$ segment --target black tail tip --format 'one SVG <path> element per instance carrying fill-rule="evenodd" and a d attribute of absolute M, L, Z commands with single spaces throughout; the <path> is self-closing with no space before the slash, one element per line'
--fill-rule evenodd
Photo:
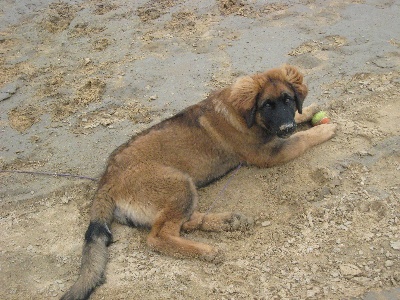
<path fill-rule="evenodd" d="M 94 221 L 90 222 L 89 226 L 85 234 L 85 240 L 88 244 L 96 238 L 100 238 L 104 237 L 106 240 L 106 245 L 108 246 L 112 241 L 112 236 L 111 232 L 108 227 L 107 224 Z"/>

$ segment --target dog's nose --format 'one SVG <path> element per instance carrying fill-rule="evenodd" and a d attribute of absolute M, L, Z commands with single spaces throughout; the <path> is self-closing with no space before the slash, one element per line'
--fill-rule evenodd
<path fill-rule="evenodd" d="M 288 124 L 284 124 L 279 127 L 278 137 L 286 137 L 290 135 L 294 132 L 296 128 L 296 124 L 294 123 L 286 123 Z"/>

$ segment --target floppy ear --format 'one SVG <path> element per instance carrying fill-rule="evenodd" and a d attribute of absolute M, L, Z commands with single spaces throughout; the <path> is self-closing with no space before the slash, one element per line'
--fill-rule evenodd
<path fill-rule="evenodd" d="M 256 113 L 257 108 L 255 104 L 252 109 L 251 107 L 251 110 L 246 112 L 244 117 L 245 117 L 247 127 L 250 128 L 254 125 L 255 121 Z"/>
<path fill-rule="evenodd" d="M 303 82 L 303 76 L 298 70 L 298 69 L 293 66 L 289 65 L 285 65 L 284 67 L 283 65 L 283 71 L 286 78 L 286 81 L 289 83 L 295 94 L 295 100 L 297 109 L 300 114 L 302 113 L 302 108 L 304 100 L 307 95 L 308 91 L 307 87 Z"/>
<path fill-rule="evenodd" d="M 231 92 L 230 96 L 229 101 L 232 106 L 244 119 L 248 128 L 252 127 L 254 125 L 257 107 L 256 104 L 257 96 L 260 90 L 260 86 L 254 78 L 247 76 L 240 78 L 235 82 L 231 88 Z"/>

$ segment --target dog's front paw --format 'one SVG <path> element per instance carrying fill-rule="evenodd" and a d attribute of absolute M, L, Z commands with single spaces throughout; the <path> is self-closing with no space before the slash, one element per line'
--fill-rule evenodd
<path fill-rule="evenodd" d="M 330 139 L 335 136 L 337 128 L 337 124 L 323 124 L 315 127 L 318 131 L 318 133 L 323 140 L 326 141 Z"/>
<path fill-rule="evenodd" d="M 308 106 L 304 108 L 303 107 L 303 112 L 304 114 L 304 110 L 308 115 L 311 115 L 311 117 L 316 113 L 321 110 L 320 104 L 319 106 L 318 104 L 314 102 L 315 103 L 313 103 Z"/>
<path fill-rule="evenodd" d="M 314 145 L 317 145 L 326 141 L 334 137 L 336 134 L 337 125 L 335 124 L 322 124 L 309 129 L 309 130 L 313 132 L 314 139 Z"/>
<path fill-rule="evenodd" d="M 318 113 L 316 112 L 320 111 L 320 106 L 318 105 L 319 104 L 313 103 L 312 104 L 304 108 L 303 107 L 302 114 L 296 113 L 295 118 L 295 122 L 299 124 L 299 123 L 303 123 L 311 120 L 315 113 Z"/>

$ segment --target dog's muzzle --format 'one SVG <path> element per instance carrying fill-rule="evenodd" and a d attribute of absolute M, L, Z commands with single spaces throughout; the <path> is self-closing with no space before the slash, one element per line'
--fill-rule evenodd
<path fill-rule="evenodd" d="M 290 136 L 296 129 L 296 123 L 288 123 L 280 126 L 278 132 L 277 131 L 277 136 L 281 138 L 286 138 Z"/>

